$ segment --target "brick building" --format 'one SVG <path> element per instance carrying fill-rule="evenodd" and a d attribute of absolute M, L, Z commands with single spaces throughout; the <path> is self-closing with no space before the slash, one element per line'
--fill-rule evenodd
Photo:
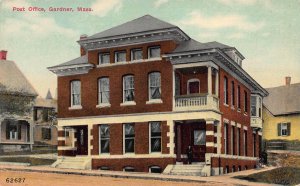
<path fill-rule="evenodd" d="M 125 171 L 160 172 L 175 174 L 216 175 L 255 167 L 259 151 L 262 124 L 261 107 L 262 98 L 268 93 L 251 77 L 242 69 L 242 61 L 244 57 L 237 49 L 217 42 L 201 43 L 192 39 L 178 27 L 148 15 L 136 19 L 91 36 L 82 35 L 79 41 L 81 56 L 65 63 L 48 68 L 58 76 L 58 153 L 60 157 L 53 167 L 86 168 Z M 251 117 L 250 108 L 250 98 L 256 106 L 257 116 Z M 187 153 L 191 155 L 192 164 L 187 166 L 188 158 Z M 188 146 L 192 148 L 188 153 Z"/>

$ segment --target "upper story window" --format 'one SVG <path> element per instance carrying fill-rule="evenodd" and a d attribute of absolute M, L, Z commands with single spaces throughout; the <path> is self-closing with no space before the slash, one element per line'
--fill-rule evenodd
<path fill-rule="evenodd" d="M 238 84 L 237 91 L 237 106 L 239 110 L 241 107 L 241 96 L 240 87 Z"/>
<path fill-rule="evenodd" d="M 126 51 L 118 51 L 116 52 L 115 53 L 115 62 L 126 62 Z"/>
<path fill-rule="evenodd" d="M 248 112 L 248 96 L 246 91 L 244 91 L 244 111 L 247 112 Z"/>
<path fill-rule="evenodd" d="M 160 51 L 160 46 L 155 46 L 153 47 L 149 47 L 148 50 L 148 58 L 160 58 L 160 54 L 161 50 Z"/>
<path fill-rule="evenodd" d="M 150 145 L 151 149 L 150 147 L 151 152 L 161 152 L 161 123 L 159 122 L 150 122 Z"/>
<path fill-rule="evenodd" d="M 101 124 L 103 125 L 100 125 L 99 129 L 100 139 L 99 137 L 100 141 L 99 140 L 100 147 L 100 153 L 109 153 L 110 151 L 110 134 L 109 125 L 105 124 Z"/>
<path fill-rule="evenodd" d="M 291 123 L 278 123 L 278 136 L 290 136 L 291 131 L 290 127 L 291 129 Z"/>
<path fill-rule="evenodd" d="M 109 103 L 110 101 L 110 95 L 109 82 L 109 78 L 107 77 L 103 77 L 98 80 L 98 104 L 102 104 Z"/>
<path fill-rule="evenodd" d="M 234 106 L 235 104 L 235 88 L 234 81 L 232 81 L 231 84 L 231 105 Z"/>
<path fill-rule="evenodd" d="M 224 86 L 223 84 L 224 88 L 224 104 L 227 104 L 228 106 L 228 81 L 227 77 L 224 77 Z"/>
<path fill-rule="evenodd" d="M 132 61 L 136 60 L 140 60 L 143 59 L 143 53 L 141 48 L 137 49 L 132 49 L 131 52 L 131 59 Z"/>
<path fill-rule="evenodd" d="M 260 96 L 256 95 L 252 95 L 251 98 L 251 116 L 260 117 L 262 116 L 262 98 Z"/>
<path fill-rule="evenodd" d="M 156 99 L 161 99 L 161 76 L 160 72 L 153 72 L 149 74 L 149 100 Z"/>
<path fill-rule="evenodd" d="M 99 65 L 104 64 L 109 64 L 110 62 L 110 53 L 99 53 Z"/>
<path fill-rule="evenodd" d="M 123 145 L 124 143 L 124 148 L 123 148 L 125 153 L 133 153 L 135 152 L 134 148 L 135 144 L 135 131 L 134 124 L 130 123 L 131 124 L 124 124 L 123 129 L 124 138 Z"/>
<path fill-rule="evenodd" d="M 71 81 L 71 106 L 80 106 L 81 104 L 81 82 L 78 80 L 73 80 L 75 81 Z"/>
<path fill-rule="evenodd" d="M 132 75 L 127 75 L 123 77 L 123 102 L 134 101 L 134 76 Z"/>

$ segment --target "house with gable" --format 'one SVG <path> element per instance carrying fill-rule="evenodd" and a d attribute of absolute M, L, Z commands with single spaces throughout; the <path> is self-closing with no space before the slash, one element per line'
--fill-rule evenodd
<path fill-rule="evenodd" d="M 79 41 L 81 56 L 62 64 L 47 68 L 57 75 L 58 91 L 58 160 L 52 166 L 63 168 L 112 170 L 121 171 L 156 172 L 170 174 L 183 174 L 209 176 L 255 168 L 259 155 L 262 131 L 262 100 L 268 93 L 242 67 L 244 56 L 234 47 L 217 42 L 202 43 L 193 39 L 178 27 L 149 15 L 141 17 L 90 36 L 82 35 Z M 250 108 L 253 103 L 256 107 L 253 116 Z"/>
<path fill-rule="evenodd" d="M 0 152 L 2 153 L 16 151 L 30 151 L 32 147 L 33 143 L 33 110 L 34 100 L 37 96 L 37 93 L 33 87 L 21 71 L 17 66 L 15 62 L 7 59 L 7 51 L 1 50 L 0 53 Z"/>

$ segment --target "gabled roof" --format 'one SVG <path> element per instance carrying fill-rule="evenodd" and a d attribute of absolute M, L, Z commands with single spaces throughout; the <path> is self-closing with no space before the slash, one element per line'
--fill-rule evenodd
<path fill-rule="evenodd" d="M 144 15 L 146 16 L 143 16 L 133 20 L 117 26 L 113 27 L 109 29 L 93 35 L 85 39 L 85 40 L 103 38 L 113 37 L 117 36 L 130 34 L 135 33 L 139 33 L 148 31 L 152 31 L 165 29 L 172 28 L 179 28 L 176 26 L 161 20 L 149 15 Z"/>
<path fill-rule="evenodd" d="M 39 97 L 37 98 L 36 98 L 34 106 L 35 107 L 51 108 L 54 108 L 56 111 L 57 107 L 57 100 L 53 99 L 47 99 Z"/>
<path fill-rule="evenodd" d="M 0 93 L 13 94 L 17 94 L 31 96 L 35 96 L 39 95 L 37 93 L 31 84 L 13 61 L 5 60 L 0 60 Z"/>
<path fill-rule="evenodd" d="M 193 51 L 209 49 L 218 48 L 222 49 L 229 48 L 233 48 L 229 46 L 215 41 L 211 42 L 203 43 L 197 41 L 193 39 L 191 39 L 186 41 L 181 42 L 178 46 L 172 53 L 177 53 Z"/>
<path fill-rule="evenodd" d="M 69 61 L 55 66 L 49 67 L 48 68 L 64 67 L 65 66 L 74 66 L 78 65 L 89 64 L 88 61 L 87 55 L 85 55 L 80 57 L 79 57 Z"/>
<path fill-rule="evenodd" d="M 53 99 L 52 95 L 49 89 L 46 96 L 46 99 Z"/>
<path fill-rule="evenodd" d="M 268 96 L 263 99 L 263 103 L 266 108 L 274 115 L 282 115 L 300 113 L 300 82 L 295 84 L 288 85 L 276 87 L 265 89 L 269 92 L 269 96 Z"/>

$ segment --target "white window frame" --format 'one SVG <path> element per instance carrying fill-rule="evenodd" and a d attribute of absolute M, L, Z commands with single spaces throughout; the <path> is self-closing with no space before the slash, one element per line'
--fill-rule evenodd
<path fill-rule="evenodd" d="M 109 107 L 110 105 L 110 82 L 109 77 L 102 77 L 98 79 L 98 105 L 95 107 L 99 108 L 104 107 Z M 101 90 L 101 80 L 103 80 L 106 79 L 108 80 L 108 90 Z M 101 102 L 100 101 L 100 97 L 106 92 L 108 92 L 108 101 L 107 103 Z"/>
<path fill-rule="evenodd" d="M 244 91 L 244 112 L 247 113 L 249 112 L 248 107 L 249 106 L 248 103 L 248 98 L 249 96 L 247 91 Z"/>
<path fill-rule="evenodd" d="M 257 95 L 251 95 L 250 102 L 251 106 L 250 110 L 251 108 L 251 116 L 253 117 L 262 118 L 262 100 L 261 96 Z M 253 112 L 252 106 L 255 106 L 255 115 L 252 115 L 252 110 Z M 252 99 L 253 98 L 255 98 L 255 102 L 253 104 Z"/>
<path fill-rule="evenodd" d="M 71 91 L 70 89 L 71 97 L 71 108 L 76 108 L 74 107 L 82 108 L 81 105 L 81 81 L 79 80 L 74 80 L 70 82 L 71 86 L 70 85 Z M 76 83 L 74 82 L 79 82 L 80 89 L 78 95 L 79 93 L 79 104 L 75 104 L 77 105 L 73 104 L 74 99 L 73 101 L 74 97 L 72 96 L 76 94 L 73 94 L 73 83 Z"/>
<path fill-rule="evenodd" d="M 134 84 L 134 75 L 127 75 L 123 76 L 123 104 L 120 105 L 134 105 L 136 104 L 134 100 L 135 100 L 135 94 L 134 90 L 135 91 Z M 127 89 L 124 89 L 126 88 L 125 85 L 125 81 L 126 77 L 132 77 L 133 79 L 133 88 L 128 88 L 128 91 L 129 90 L 133 90 L 134 97 L 133 100 L 129 101 L 126 101 L 125 94 L 125 92 Z"/>
<path fill-rule="evenodd" d="M 107 140 L 108 139 L 109 141 L 109 152 L 101 152 L 101 126 L 102 126 L 106 125 L 108 128 L 110 134 L 110 126 L 111 125 L 105 124 L 100 124 L 99 127 L 98 131 L 99 129 L 99 154 L 110 154 L 110 143 L 111 141 L 110 136 L 109 134 L 109 138 L 105 137 L 107 138 L 103 138 Z"/>
<path fill-rule="evenodd" d="M 241 89 L 239 85 L 237 87 L 237 97 L 236 95 L 237 103 L 237 110 L 240 111 L 241 109 L 241 90 L 240 92 Z"/>
<path fill-rule="evenodd" d="M 109 52 L 105 52 L 103 53 L 99 53 L 98 56 L 98 65 L 101 65 L 110 64 L 110 53 Z M 104 56 L 109 56 L 109 58 L 108 62 L 104 63 L 102 62 L 104 62 L 102 57 Z"/>
<path fill-rule="evenodd" d="M 228 128 L 228 124 L 226 123 L 224 123 L 224 154 L 228 154 L 227 149 L 227 144 L 228 138 L 227 140 L 228 134 L 227 135 Z"/>
<path fill-rule="evenodd" d="M 156 122 L 149 122 L 149 152 L 152 153 L 156 153 L 161 154 L 162 150 L 162 123 L 158 121 L 154 121 Z M 152 147 L 151 144 L 151 139 L 153 138 L 160 138 L 161 140 L 160 139 L 161 143 L 161 149 L 160 147 L 161 151 L 159 152 L 152 152 L 151 147 Z M 159 123 L 160 125 L 161 130 L 161 134 L 160 137 L 154 136 L 156 137 L 152 137 L 151 132 L 151 124 L 154 123 Z"/>
<path fill-rule="evenodd" d="M 148 59 L 160 59 L 161 57 L 161 47 L 159 46 L 152 46 L 148 48 Z M 151 57 L 150 54 L 152 52 L 149 52 L 153 49 L 157 49 L 158 47 L 160 51 L 160 56 L 156 57 Z"/>
<path fill-rule="evenodd" d="M 288 133 L 288 123 L 280 123 L 281 127 L 280 126 L 281 132 L 280 130 L 281 136 L 289 136 L 287 135 Z M 286 130 L 286 134 L 283 134 L 283 130 Z M 283 128 L 285 125 L 285 129 Z"/>
<path fill-rule="evenodd" d="M 198 82 L 199 84 L 199 95 L 200 93 L 200 80 L 196 78 L 192 78 L 194 79 L 189 79 L 187 82 L 187 94 L 190 94 L 189 84 L 193 82 Z"/>
<path fill-rule="evenodd" d="M 235 92 L 235 85 L 234 81 L 231 81 L 231 105 L 234 109 L 235 103 L 235 95 L 236 97 Z"/>
<path fill-rule="evenodd" d="M 139 61 L 143 60 L 143 49 L 141 48 L 133 48 L 135 49 L 131 49 L 131 61 Z M 137 51 L 141 51 L 142 55 L 142 58 L 140 59 L 133 59 L 134 57 L 134 52 L 136 52 Z"/>
<path fill-rule="evenodd" d="M 127 53 L 126 50 L 122 51 L 124 50 L 120 51 L 116 51 L 114 54 L 115 58 L 114 62 L 117 63 L 127 62 L 126 61 L 126 57 Z M 125 53 L 125 61 L 118 61 L 118 54 L 120 54 L 121 53 Z"/>
<path fill-rule="evenodd" d="M 161 95 L 162 97 L 161 93 L 162 95 L 161 86 L 161 73 L 159 72 L 152 72 L 148 74 L 148 100 L 151 101 L 161 101 Z M 159 86 L 151 86 L 151 80 L 150 76 L 153 74 L 159 74 Z M 151 98 L 151 88 L 157 88 L 155 87 L 159 87 L 160 94 L 160 98 L 154 99 Z"/>
<path fill-rule="evenodd" d="M 240 133 L 241 129 L 239 128 L 237 128 L 237 141 L 236 139 L 237 143 L 237 153 L 236 153 L 239 157 L 240 155 Z"/>
<path fill-rule="evenodd" d="M 135 154 L 136 149 L 135 148 L 135 141 L 136 143 L 135 138 L 135 132 L 136 134 L 135 128 L 135 124 L 133 123 L 124 123 L 123 126 L 123 154 Z M 128 139 L 132 139 L 133 138 L 134 142 L 134 152 L 126 152 L 125 147 L 125 140 Z M 128 137 L 126 139 L 125 134 L 125 125 L 127 125 L 128 124 L 133 125 L 134 129 L 134 137 Z"/>
<path fill-rule="evenodd" d="M 234 129 L 235 127 L 234 126 L 230 126 L 231 130 L 229 131 L 231 131 L 230 136 L 231 146 L 230 151 L 231 155 L 234 155 L 234 147 L 233 149 L 234 145 Z"/>

